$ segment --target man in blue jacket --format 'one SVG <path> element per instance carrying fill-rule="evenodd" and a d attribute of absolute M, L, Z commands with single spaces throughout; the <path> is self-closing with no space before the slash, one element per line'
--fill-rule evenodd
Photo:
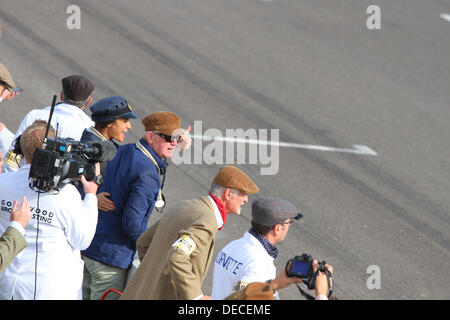
<path fill-rule="evenodd" d="M 139 236 L 146 230 L 149 217 L 155 206 L 157 209 L 163 207 L 162 190 L 163 178 L 168 164 L 165 159 L 170 158 L 181 139 L 181 135 L 173 136 L 174 132 L 180 132 L 180 119 L 176 114 L 169 112 L 155 112 L 142 120 L 146 133 L 137 143 L 128 144 L 120 146 L 114 159 L 108 163 L 103 183 L 98 192 L 109 192 L 116 209 L 106 212 L 99 210 L 99 215 L 96 234 L 89 248 L 81 253 L 84 255 L 85 266 L 90 272 L 90 288 L 85 288 L 84 292 L 90 291 L 90 296 L 84 299 L 98 300 L 105 291 L 111 288 L 123 291 L 127 273 L 136 251 L 136 242 Z M 115 295 L 109 295 L 113 298 L 119 298 Z"/>

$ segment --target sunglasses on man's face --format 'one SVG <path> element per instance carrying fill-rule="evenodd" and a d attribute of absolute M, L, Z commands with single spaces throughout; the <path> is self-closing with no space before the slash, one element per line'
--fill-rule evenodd
<path fill-rule="evenodd" d="M 170 143 L 174 141 L 180 142 L 182 137 L 180 136 L 182 135 L 175 136 L 167 135 L 163 133 L 159 132 L 156 132 L 156 134 L 163 138 L 166 142 Z"/>

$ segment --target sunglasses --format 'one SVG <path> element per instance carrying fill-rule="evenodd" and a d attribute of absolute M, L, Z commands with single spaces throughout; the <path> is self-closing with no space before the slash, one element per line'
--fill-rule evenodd
<path fill-rule="evenodd" d="M 166 142 L 170 143 L 174 141 L 180 142 L 182 140 L 182 136 L 181 135 L 175 136 L 167 135 L 163 133 L 159 132 L 154 132 L 158 135 L 163 138 Z"/>

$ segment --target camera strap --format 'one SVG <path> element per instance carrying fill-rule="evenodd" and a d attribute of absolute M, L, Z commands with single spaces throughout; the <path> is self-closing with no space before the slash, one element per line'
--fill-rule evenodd
<path fill-rule="evenodd" d="M 162 212 L 162 210 L 165 205 L 164 197 L 162 194 L 162 188 L 164 184 L 165 180 L 165 175 L 164 173 L 162 182 L 158 192 L 157 200 L 155 203 L 155 207 L 158 212 Z M 136 144 L 137 148 L 146 156 L 153 162 L 157 169 L 159 175 L 161 175 L 161 172 L 159 166 L 156 161 L 147 149 L 138 141 Z"/>
<path fill-rule="evenodd" d="M 327 276 L 328 284 L 328 288 L 329 288 L 327 297 L 330 299 L 332 295 L 333 289 L 333 278 L 331 272 L 330 272 L 326 269 L 321 272 L 325 272 Z M 302 295 L 308 300 L 315 300 L 315 297 L 309 294 L 305 291 L 297 284 L 297 287 Z M 318 269 L 313 275 L 312 279 L 311 280 L 310 287 L 315 287 L 316 280 L 319 272 L 319 271 Z"/>

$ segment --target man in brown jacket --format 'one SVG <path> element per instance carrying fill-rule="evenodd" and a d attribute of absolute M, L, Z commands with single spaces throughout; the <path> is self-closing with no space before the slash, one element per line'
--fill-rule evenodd
<path fill-rule="evenodd" d="M 120 299 L 153 299 L 158 300 L 169 299 L 209 299 L 210 297 L 203 295 L 201 287 L 213 256 L 216 231 L 222 228 L 226 220 L 226 214 L 239 214 L 241 206 L 249 201 L 247 194 L 257 193 L 259 189 L 251 179 L 238 168 L 232 166 L 222 167 L 214 179 L 209 194 L 192 200 L 183 201 L 166 213 L 139 238 L 137 244 L 138 253 L 141 263 L 139 267 L 123 293 Z"/>

